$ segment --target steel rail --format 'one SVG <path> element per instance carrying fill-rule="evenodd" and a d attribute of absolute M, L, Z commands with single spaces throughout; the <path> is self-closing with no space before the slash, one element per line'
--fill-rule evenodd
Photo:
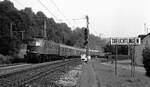
<path fill-rule="evenodd" d="M 50 64 L 41 67 L 35 68 L 30 69 L 17 72 L 8 74 L 0 77 L 0 86 L 5 87 L 21 87 L 26 85 L 24 84 L 27 84 L 37 79 L 50 73 L 60 69 L 67 64 L 71 64 L 75 62 L 79 61 L 79 59 L 73 59 L 75 60 L 71 60 L 59 62 L 54 63 L 49 65 Z M 16 75 L 17 77 L 14 76 Z M 24 76 L 25 75 L 27 76 Z M 21 76 L 23 77 L 20 77 Z"/>

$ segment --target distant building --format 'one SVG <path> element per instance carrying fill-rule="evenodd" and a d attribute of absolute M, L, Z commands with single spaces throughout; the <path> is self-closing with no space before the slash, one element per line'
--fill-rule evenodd
<path fill-rule="evenodd" d="M 147 46 L 150 46 L 150 33 L 146 35 L 139 35 L 138 37 L 142 38 L 141 39 L 141 44 L 139 46 L 135 46 L 135 60 L 137 65 L 143 65 L 143 58 L 142 53 L 143 49 Z"/>

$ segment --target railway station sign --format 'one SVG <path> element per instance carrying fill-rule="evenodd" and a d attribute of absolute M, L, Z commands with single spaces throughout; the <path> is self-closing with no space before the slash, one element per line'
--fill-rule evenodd
<path fill-rule="evenodd" d="M 140 45 L 141 41 L 141 39 L 137 37 L 132 37 L 130 38 L 111 38 L 111 45 Z"/>

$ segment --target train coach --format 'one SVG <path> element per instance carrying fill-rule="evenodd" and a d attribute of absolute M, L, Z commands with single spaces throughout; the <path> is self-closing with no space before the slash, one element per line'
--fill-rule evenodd
<path fill-rule="evenodd" d="M 59 44 L 60 48 L 59 56 L 63 57 L 64 58 L 75 58 L 80 57 L 80 56 L 84 51 L 84 49 L 82 49 L 74 47 L 61 44 Z"/>
<path fill-rule="evenodd" d="M 91 57 L 95 57 L 99 55 L 99 51 L 97 50 L 89 50 L 89 54 Z"/>
<path fill-rule="evenodd" d="M 46 40 L 42 38 L 34 38 L 27 41 L 27 53 L 26 58 L 27 62 L 37 63 L 42 62 L 51 61 L 63 59 L 70 58 L 75 58 L 80 57 L 81 54 L 85 53 L 85 49 L 78 48 L 74 47 L 61 44 L 56 43 L 52 41 Z M 89 53 L 91 56 L 98 55 L 98 51 L 94 50 L 89 50 Z"/>

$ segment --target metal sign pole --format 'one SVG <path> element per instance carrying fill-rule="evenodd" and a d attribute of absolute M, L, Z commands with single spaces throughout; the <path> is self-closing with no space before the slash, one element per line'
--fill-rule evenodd
<path fill-rule="evenodd" d="M 128 45 L 128 59 L 130 59 L 130 45 Z"/>
<path fill-rule="evenodd" d="M 132 54 L 131 59 L 131 77 L 134 77 L 135 69 L 135 60 L 134 55 L 135 51 L 134 48 L 135 50 L 135 45 L 132 45 L 132 49 L 131 54 Z"/>
<path fill-rule="evenodd" d="M 133 78 L 135 75 L 135 55 L 134 57 L 135 51 L 135 45 L 133 45 Z"/>
<path fill-rule="evenodd" d="M 131 77 L 133 77 L 133 46 L 131 46 Z"/>
<path fill-rule="evenodd" d="M 116 43 L 116 50 L 115 63 L 115 75 L 117 75 L 117 65 L 118 53 L 118 45 Z"/>
<path fill-rule="evenodd" d="M 132 76 L 132 45 L 128 44 L 128 57 L 131 61 L 130 66 L 131 64 L 131 71 L 130 69 L 131 73 L 131 78 Z"/>

